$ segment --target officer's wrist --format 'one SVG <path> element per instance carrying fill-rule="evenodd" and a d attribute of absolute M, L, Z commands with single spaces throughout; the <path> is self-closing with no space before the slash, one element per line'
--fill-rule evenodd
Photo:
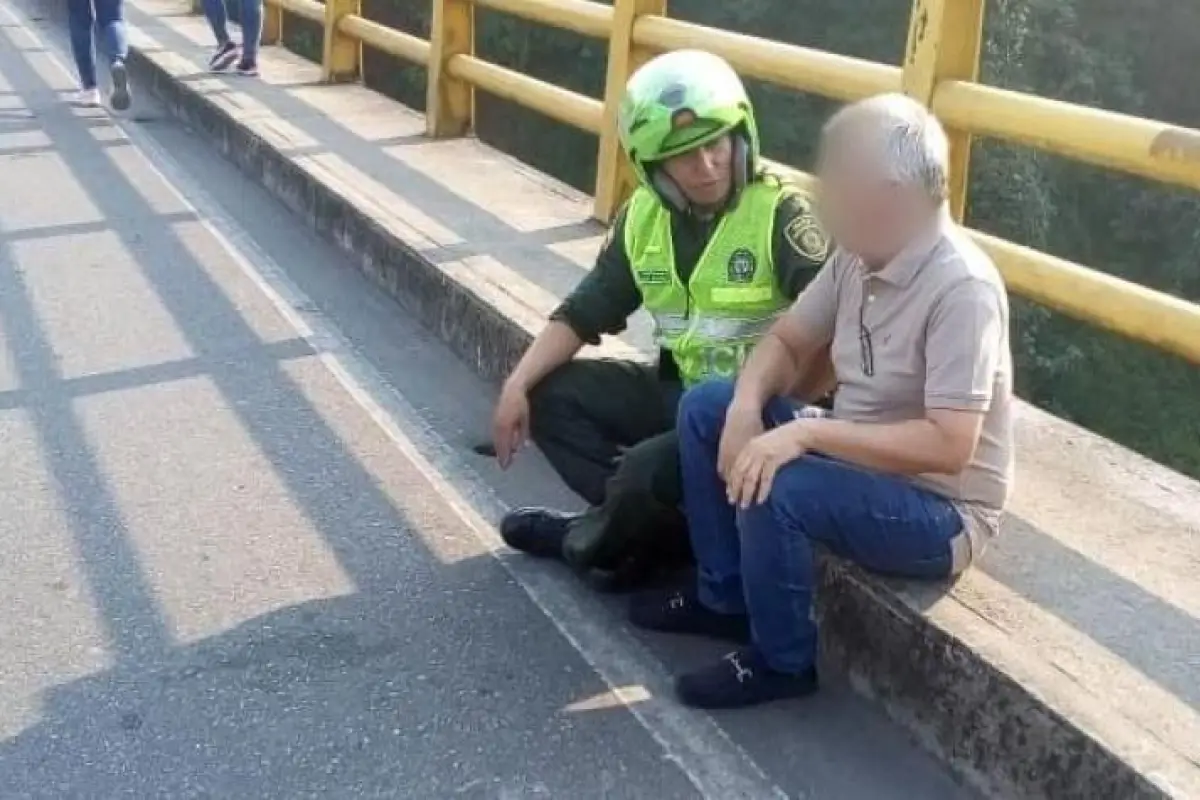
<path fill-rule="evenodd" d="M 524 395 L 528 394 L 530 388 L 528 380 L 520 373 L 514 372 L 505 381 L 502 388 L 502 393 L 507 394 L 517 394 Z"/>

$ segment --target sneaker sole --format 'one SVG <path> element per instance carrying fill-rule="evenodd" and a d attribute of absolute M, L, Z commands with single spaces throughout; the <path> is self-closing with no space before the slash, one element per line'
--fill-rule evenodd
<path fill-rule="evenodd" d="M 128 109 L 131 104 L 131 98 L 128 86 L 128 77 L 127 70 L 124 65 L 116 65 L 112 71 L 112 78 L 114 86 L 111 102 L 113 108 L 118 111 L 123 111 Z"/>
<path fill-rule="evenodd" d="M 235 48 L 227 53 L 211 61 L 208 68 L 210 72 L 218 73 L 228 71 L 239 58 L 240 54 Z"/>

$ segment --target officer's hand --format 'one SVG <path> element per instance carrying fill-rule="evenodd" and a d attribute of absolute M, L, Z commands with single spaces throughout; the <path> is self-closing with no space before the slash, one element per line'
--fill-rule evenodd
<path fill-rule="evenodd" d="M 526 443 L 529 433 L 530 409 L 526 393 L 519 389 L 506 386 L 499 398 L 493 417 L 493 446 L 501 469 L 508 469 L 516 452 Z"/>
<path fill-rule="evenodd" d="M 762 410 L 733 404 L 727 410 L 725 422 L 719 445 L 718 462 L 718 472 L 728 482 L 730 473 L 737 458 L 748 443 L 753 439 L 763 433 Z"/>
<path fill-rule="evenodd" d="M 797 420 L 773 429 L 755 438 L 744 447 L 735 462 L 726 483 L 727 493 L 730 503 L 744 509 L 755 503 L 762 504 L 770 494 L 774 478 L 780 468 L 803 455 L 808 449 L 807 427 L 808 420 Z"/>

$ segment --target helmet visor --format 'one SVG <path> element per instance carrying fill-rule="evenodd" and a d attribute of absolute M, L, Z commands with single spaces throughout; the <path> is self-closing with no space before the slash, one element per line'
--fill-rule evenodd
<path fill-rule="evenodd" d="M 659 149 L 661 160 L 685 153 L 703 146 L 717 139 L 729 130 L 730 126 L 719 121 L 707 119 L 695 119 L 689 123 L 670 131 L 663 139 Z"/>

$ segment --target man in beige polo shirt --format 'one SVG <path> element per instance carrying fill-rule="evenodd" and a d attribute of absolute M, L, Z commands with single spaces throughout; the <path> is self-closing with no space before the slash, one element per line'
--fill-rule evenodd
<path fill-rule="evenodd" d="M 877 573 L 938 580 L 964 570 L 997 532 L 1013 471 L 1011 360 L 1007 295 L 997 269 L 950 217 L 946 208 L 948 148 L 944 130 L 921 105 L 901 95 L 881 95 L 844 108 L 829 121 L 823 134 L 820 164 L 822 214 L 839 249 L 756 349 L 736 382 L 709 382 L 693 388 L 681 401 L 678 422 L 686 515 L 699 568 L 697 587 L 635 600 L 630 619 L 642 628 L 729 638 L 746 645 L 710 667 L 682 676 L 675 685 L 682 702 L 700 707 L 735 707 L 808 694 L 816 689 L 817 628 L 811 618 L 815 542 Z M 832 416 L 810 413 L 785 396 L 830 360 L 837 389 Z"/>

